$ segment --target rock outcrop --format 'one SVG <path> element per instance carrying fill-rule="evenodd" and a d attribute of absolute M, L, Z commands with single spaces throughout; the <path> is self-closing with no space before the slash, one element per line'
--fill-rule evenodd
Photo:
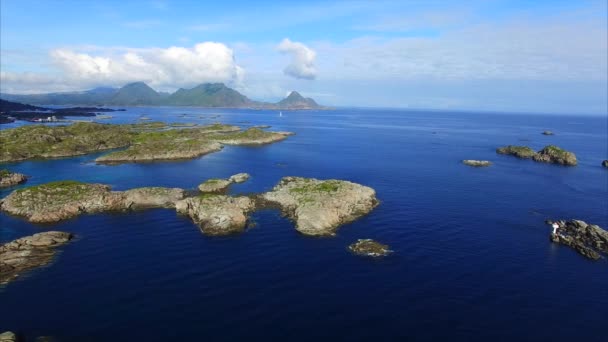
<path fill-rule="evenodd" d="M 549 130 L 542 132 L 543 135 L 553 135 L 555 134 L 551 131 L 547 131 Z"/>
<path fill-rule="evenodd" d="M 572 166 L 577 165 L 577 160 L 574 153 L 564 150 L 556 146 L 552 145 L 545 146 L 543 149 L 537 152 L 526 146 L 518 146 L 508 145 L 510 146 L 500 147 L 495 151 L 499 154 L 506 154 L 515 156 L 519 158 L 530 159 L 539 162 L 551 163 Z"/>
<path fill-rule="evenodd" d="M 242 232 L 246 227 L 248 214 L 255 209 L 254 201 L 247 197 L 233 197 L 222 195 L 204 194 L 200 196 L 187 198 L 176 203 L 176 211 L 181 214 L 188 215 L 200 228 L 203 233 L 207 235 L 227 235 Z"/>
<path fill-rule="evenodd" d="M 340 225 L 353 221 L 371 211 L 378 203 L 373 189 L 359 184 L 340 180 L 320 180 L 311 178 L 285 177 L 270 191 L 259 196 L 264 200 L 278 204 L 286 215 L 295 221 L 297 230 L 306 235 L 316 236 L 333 235 Z"/>
<path fill-rule="evenodd" d="M 230 145 L 260 145 L 274 143 L 285 139 L 292 133 L 288 132 L 270 132 L 262 130 L 258 128 L 250 128 L 241 132 L 230 134 L 218 134 L 211 137 L 214 140 L 223 144 Z"/>
<path fill-rule="evenodd" d="M 608 168 L 608 160 L 604 160 L 603 162 L 602 160 L 602 166 Z"/>
<path fill-rule="evenodd" d="M 0 284 L 5 284 L 15 279 L 24 272 L 47 264 L 52 261 L 55 254 L 55 248 L 68 242 L 73 237 L 72 234 L 58 231 L 50 231 L 32 235 L 18 239 L 0 246 Z"/>
<path fill-rule="evenodd" d="M 93 184 L 70 181 L 59 181 L 13 191 L 10 195 L 0 201 L 0 210 L 13 215 L 24 216 L 32 223 L 45 223 L 56 222 L 74 217 L 81 214 L 155 207 L 174 207 L 176 202 L 184 197 L 184 190 L 176 188 L 162 188 L 158 187 L 140 188 L 123 191 L 111 191 L 109 186 L 101 184 Z"/>
<path fill-rule="evenodd" d="M 198 188 L 201 192 L 208 193 L 217 193 L 225 191 L 231 184 L 244 182 L 250 178 L 250 175 L 246 173 L 241 173 L 230 176 L 228 179 L 209 179 L 199 185 Z"/>
<path fill-rule="evenodd" d="M 357 255 L 373 257 L 379 257 L 386 256 L 392 252 L 388 245 L 382 244 L 378 242 L 371 239 L 360 239 L 348 247 L 350 251 Z"/>
<path fill-rule="evenodd" d="M 481 160 L 463 160 L 462 163 L 469 166 L 478 167 L 486 167 L 491 165 L 493 164 L 489 161 Z"/>
<path fill-rule="evenodd" d="M 608 255 L 608 232 L 600 227 L 596 225 L 587 224 L 586 222 L 578 220 L 565 221 L 563 220 L 554 222 L 549 220 L 545 222 L 556 227 L 550 236 L 551 241 L 569 246 L 585 257 L 596 260 Z"/>
<path fill-rule="evenodd" d="M 24 175 L 19 173 L 14 173 L 9 171 L 5 169 L 1 170 L 0 171 L 0 188 L 12 186 L 17 185 L 23 183 L 27 181 L 27 176 Z"/>

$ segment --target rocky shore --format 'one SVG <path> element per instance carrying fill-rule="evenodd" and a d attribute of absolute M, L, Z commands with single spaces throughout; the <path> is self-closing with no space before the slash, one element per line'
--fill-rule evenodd
<path fill-rule="evenodd" d="M 545 146 L 544 148 L 537 152 L 526 146 L 517 146 L 510 145 L 499 148 L 495 151 L 499 154 L 513 155 L 519 158 L 528 159 L 533 159 L 534 161 L 541 162 L 559 164 L 569 166 L 573 166 L 577 165 L 576 155 L 573 153 L 562 149 L 556 146 L 552 145 Z"/>
<path fill-rule="evenodd" d="M 469 166 L 478 167 L 486 167 L 491 165 L 493 164 L 489 161 L 483 160 L 463 160 L 462 163 Z"/>
<path fill-rule="evenodd" d="M 10 170 L 3 169 L 1 170 L 0 171 L 0 188 L 13 186 L 16 185 L 23 183 L 27 181 L 27 176 L 19 173 L 15 173 L 8 171 Z"/>
<path fill-rule="evenodd" d="M 378 242 L 371 239 L 359 239 L 348 247 L 350 251 L 357 255 L 372 257 L 381 257 L 386 256 L 392 252 L 388 245 L 382 244 Z"/>
<path fill-rule="evenodd" d="M 297 230 L 305 235 L 318 236 L 334 235 L 339 226 L 353 221 L 368 213 L 379 204 L 372 188 L 346 181 L 338 180 L 320 180 L 311 178 L 285 177 L 270 191 L 259 196 L 264 200 L 279 205 L 285 215 L 295 221 Z"/>
<path fill-rule="evenodd" d="M 564 221 L 566 220 L 554 221 L 548 220 L 545 222 L 554 228 L 550 236 L 551 241 L 565 245 L 574 249 L 580 254 L 590 259 L 597 260 L 608 255 L 608 232 L 597 225 L 588 224 L 584 221 L 576 220 Z"/>
<path fill-rule="evenodd" d="M 0 143 L 3 147 L 0 151 L 0 162 L 11 162 L 39 158 L 54 158 L 74 156 L 114 149 L 127 148 L 123 150 L 111 152 L 96 159 L 98 163 L 119 163 L 187 159 L 196 158 L 209 153 L 220 151 L 224 145 L 256 145 L 272 143 L 283 140 L 292 133 L 286 132 L 268 132 L 255 127 L 243 131 L 237 126 L 218 124 L 192 127 L 175 124 L 170 125 L 156 122 L 147 122 L 136 124 L 105 124 L 81 122 L 66 126 L 45 126 L 33 125 L 4 130 L 0 132 Z"/>
<path fill-rule="evenodd" d="M 20 276 L 24 272 L 47 264 L 52 261 L 56 252 L 55 248 L 64 244 L 73 238 L 72 234 L 58 231 L 50 231 L 35 234 L 31 236 L 24 237 L 2 245 L 0 245 L 0 284 L 5 284 Z"/>
<path fill-rule="evenodd" d="M 16 190 L 0 201 L 0 210 L 13 215 L 25 217 L 29 222 L 38 223 L 45 223 L 56 222 L 86 213 L 94 213 L 108 211 L 115 211 L 157 207 L 174 207 L 176 202 L 184 197 L 184 190 L 176 188 L 166 188 L 154 187 L 133 189 L 121 192 L 111 191 L 109 186 L 101 184 L 92 184 L 73 181 L 59 181 L 22 189 Z"/>

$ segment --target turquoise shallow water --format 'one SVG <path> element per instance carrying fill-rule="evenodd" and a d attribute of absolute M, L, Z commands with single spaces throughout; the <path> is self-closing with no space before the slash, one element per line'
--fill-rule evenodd
<path fill-rule="evenodd" d="M 608 314 L 608 262 L 590 262 L 566 247 L 550 244 L 545 218 L 577 218 L 608 228 L 608 171 L 599 164 L 608 157 L 608 120 L 604 117 L 345 109 L 331 111 L 291 112 L 258 111 L 136 107 L 112 114 L 115 118 L 99 122 L 135 122 L 142 114 L 156 121 L 209 123 L 218 121 L 246 126 L 268 124 L 275 130 L 289 130 L 298 134 L 278 143 L 261 147 L 234 147 L 190 161 L 109 166 L 93 164 L 96 155 L 47 161 L 31 161 L 7 165 L 12 169 L 32 176 L 26 186 L 64 179 L 106 183 L 118 190 L 150 185 L 195 188 L 203 179 L 247 172 L 253 176 L 248 182 L 233 186 L 232 193 L 264 192 L 286 175 L 352 180 L 375 188 L 382 204 L 367 217 L 341 228 L 335 238 L 310 238 L 299 235 L 288 220 L 272 209 L 253 214 L 257 226 L 238 236 L 212 238 L 202 235 L 193 223 L 171 210 L 160 209 L 124 214 L 88 215 L 54 225 L 32 225 L 18 218 L 0 215 L 0 242 L 45 230 L 61 230 L 76 233 L 77 240 L 63 248 L 54 263 L 0 289 L 0 330 L 20 331 L 27 337 L 50 335 L 61 341 L 162 341 L 259 339 L 418 340 L 574 340 L 603 341 Z M 577 153 L 580 165 L 569 168 L 496 155 L 496 146 L 521 143 L 537 149 L 552 143 Z M 373 238 L 390 245 L 396 253 L 379 261 L 352 256 L 345 247 L 359 238 Z M 487 159 L 495 164 L 488 168 L 468 168 L 459 162 L 463 159 Z M 554 130 L 555 136 L 541 136 L 543 130 Z M 13 189 L 0 191 L 5 197 Z"/>

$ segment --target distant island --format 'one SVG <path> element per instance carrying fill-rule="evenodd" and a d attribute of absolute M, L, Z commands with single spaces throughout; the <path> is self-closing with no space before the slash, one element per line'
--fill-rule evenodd
<path fill-rule="evenodd" d="M 173 93 L 158 92 L 143 82 L 136 82 L 125 85 L 121 88 L 97 88 L 86 91 L 23 95 L 11 94 L 0 94 L 1 99 L 33 105 L 75 105 L 98 106 L 187 106 L 221 108 L 242 108 L 265 109 L 292 110 L 327 109 L 327 107 L 321 106 L 311 98 L 305 98 L 294 90 L 284 99 L 276 103 L 254 101 L 244 95 L 222 83 L 205 83 L 190 89 L 181 88 Z"/>

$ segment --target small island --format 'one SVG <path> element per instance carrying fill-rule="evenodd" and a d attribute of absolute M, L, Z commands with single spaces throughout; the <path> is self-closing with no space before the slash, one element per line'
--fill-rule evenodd
<path fill-rule="evenodd" d="M 547 220 L 546 223 L 552 226 L 553 230 L 550 236 L 551 241 L 571 247 L 580 254 L 592 260 L 597 260 L 608 255 L 608 232 L 597 225 L 588 224 L 580 220 L 572 220 L 568 221 L 564 220 L 556 221 Z"/>
<path fill-rule="evenodd" d="M 27 176 L 23 174 L 18 173 L 14 173 L 8 170 L 5 169 L 1 169 L 3 170 L 0 170 L 0 188 L 8 187 L 13 186 L 20 184 L 21 184 L 27 181 Z"/>
<path fill-rule="evenodd" d="M 603 160 L 601 165 L 606 168 L 608 168 L 608 160 Z"/>
<path fill-rule="evenodd" d="M 542 134 L 545 135 L 553 135 L 555 134 L 551 131 L 545 130 L 547 131 L 543 131 Z"/>
<path fill-rule="evenodd" d="M 379 204 L 374 189 L 355 183 L 339 180 L 320 180 L 312 178 L 290 177 L 285 177 L 270 191 L 259 196 L 264 200 L 279 205 L 285 215 L 295 221 L 297 230 L 304 235 L 317 236 L 323 236 L 334 235 L 339 226 L 353 221 L 368 213 Z"/>
<path fill-rule="evenodd" d="M 371 239 L 359 239 L 348 247 L 350 251 L 357 255 L 371 257 L 381 257 L 386 256 L 392 252 L 388 245 L 382 244 L 378 242 Z"/>
<path fill-rule="evenodd" d="M 15 279 L 25 272 L 30 270 L 47 264 L 51 262 L 56 252 L 55 248 L 65 244 L 73 238 L 72 234 L 58 231 L 48 231 L 21 238 L 5 244 L 0 245 L 0 285 L 5 284 Z"/>
<path fill-rule="evenodd" d="M 226 235 L 243 232 L 245 230 L 249 213 L 255 210 L 255 203 L 251 198 L 244 196 L 233 197 L 224 195 L 206 194 L 185 199 L 176 203 L 176 212 L 187 215 L 198 225 L 204 234 L 216 236 L 221 235 Z"/>
<path fill-rule="evenodd" d="M 569 166 L 576 166 L 577 162 L 576 155 L 573 153 L 565 150 L 553 145 L 549 145 L 537 152 L 526 146 L 517 146 L 510 145 L 499 148 L 495 151 L 499 154 L 503 154 L 512 155 L 524 159 L 533 159 L 534 161 L 541 162 L 559 164 Z"/>
<path fill-rule="evenodd" d="M 231 184 L 244 182 L 250 178 L 250 175 L 246 173 L 240 173 L 232 176 L 227 179 L 209 179 L 202 183 L 198 187 L 199 191 L 206 193 L 211 193 L 222 192 L 226 190 Z"/>

